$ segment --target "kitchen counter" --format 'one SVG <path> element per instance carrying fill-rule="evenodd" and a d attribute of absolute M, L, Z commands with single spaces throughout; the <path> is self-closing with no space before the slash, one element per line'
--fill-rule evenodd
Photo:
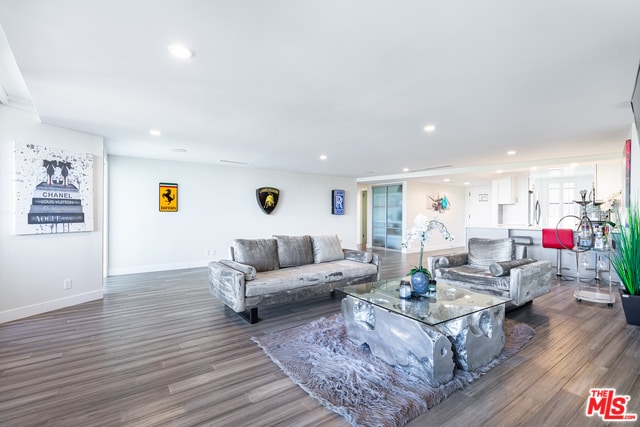
<path fill-rule="evenodd" d="M 557 249 L 547 248 L 542 248 L 542 234 L 541 229 L 547 227 L 510 224 L 504 224 L 493 226 L 474 226 L 466 227 L 466 240 L 472 237 L 489 238 L 513 238 L 517 244 L 526 246 L 528 256 L 538 260 L 547 260 L 551 261 L 554 269 L 557 264 Z M 561 250 L 561 255 L 562 275 L 569 277 L 576 277 L 576 268 L 577 262 L 576 253 L 568 250 Z M 595 277 L 595 266 L 597 261 L 598 251 L 589 251 L 579 254 L 581 263 L 586 256 L 589 266 L 587 267 L 580 265 L 580 274 L 581 280 Z M 612 273 L 613 281 L 618 280 L 614 273 Z M 606 278 L 608 280 L 608 272 L 605 272 Z"/>
<path fill-rule="evenodd" d="M 542 226 L 533 226 L 513 224 L 503 224 L 494 226 L 476 226 L 466 227 L 466 240 L 473 237 L 486 238 L 513 238 L 517 244 L 527 246 L 527 255 L 538 260 L 550 260 L 554 266 L 557 265 L 557 254 L 556 249 L 542 248 Z M 576 271 L 576 265 L 575 254 L 569 251 L 562 250 L 562 265 L 564 274 L 575 277 Z M 570 270 L 564 270 L 566 266 Z"/>
<path fill-rule="evenodd" d="M 499 225 L 489 226 L 480 226 L 466 227 L 469 228 L 483 228 L 512 229 L 529 229 L 540 230 L 543 228 L 547 228 L 537 225 L 514 224 L 497 224 Z"/>
<path fill-rule="evenodd" d="M 504 238 L 511 237 L 515 239 L 518 244 L 525 244 L 529 246 L 533 246 L 536 245 L 541 246 L 541 231 L 542 227 L 537 226 L 502 224 L 501 225 L 491 226 L 480 226 L 466 227 L 466 239 L 473 237 L 496 238 Z"/>

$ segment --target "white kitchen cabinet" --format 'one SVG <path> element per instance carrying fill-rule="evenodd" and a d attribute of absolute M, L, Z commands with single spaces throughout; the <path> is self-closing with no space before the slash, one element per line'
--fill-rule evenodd
<path fill-rule="evenodd" d="M 517 204 L 517 193 L 516 176 L 506 176 L 497 180 L 497 184 L 498 204 Z"/>

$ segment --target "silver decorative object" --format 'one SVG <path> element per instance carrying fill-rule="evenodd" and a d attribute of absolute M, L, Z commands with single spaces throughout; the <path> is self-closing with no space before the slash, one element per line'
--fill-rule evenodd
<path fill-rule="evenodd" d="M 454 359 L 459 368 L 465 370 L 474 370 L 487 364 L 497 357 L 504 348 L 505 338 L 503 325 L 505 306 L 504 304 L 493 307 L 434 326 L 436 330 L 447 336 L 454 346 Z"/>
<path fill-rule="evenodd" d="M 443 283 L 438 289 L 437 298 L 419 298 L 405 299 L 398 296 L 398 281 L 383 281 L 355 287 L 346 287 L 341 289 L 347 296 L 342 302 L 342 310 L 349 339 L 359 345 L 366 343 L 373 354 L 387 363 L 401 368 L 428 381 L 435 386 L 451 381 L 455 364 L 462 370 L 474 370 L 489 363 L 499 355 L 504 347 L 505 339 L 503 325 L 506 299 L 477 293 Z"/>
<path fill-rule="evenodd" d="M 360 345 L 366 343 L 373 354 L 388 364 L 398 366 L 417 376 L 427 379 L 434 386 L 440 385 L 450 381 L 453 377 L 454 364 L 451 343 L 444 335 L 426 325 L 406 317 L 392 313 L 372 304 L 347 295 L 342 301 L 342 310 L 349 339 L 353 342 Z"/>
<path fill-rule="evenodd" d="M 399 289 L 399 297 L 405 299 L 411 298 L 412 291 L 411 284 L 409 281 L 403 280 L 400 282 Z"/>

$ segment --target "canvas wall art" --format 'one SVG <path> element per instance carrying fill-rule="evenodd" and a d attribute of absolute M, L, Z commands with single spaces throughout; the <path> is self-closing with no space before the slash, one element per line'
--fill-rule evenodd
<path fill-rule="evenodd" d="M 625 208 L 630 206 L 631 198 L 631 158 L 632 154 L 631 152 L 632 148 L 630 139 L 625 141 L 623 153 L 624 171 L 625 178 L 623 198 L 623 202 Z"/>
<path fill-rule="evenodd" d="M 344 215 L 345 212 L 344 207 L 345 195 L 345 191 L 337 189 L 338 190 L 332 190 L 332 215 Z"/>
<path fill-rule="evenodd" d="M 93 206 L 93 154 L 75 152 L 26 143 L 14 142 L 14 170 L 15 234 L 45 234 L 92 231 L 94 219 Z"/>
<path fill-rule="evenodd" d="M 178 183 L 165 183 L 161 182 L 159 185 L 159 212 L 178 212 Z"/>

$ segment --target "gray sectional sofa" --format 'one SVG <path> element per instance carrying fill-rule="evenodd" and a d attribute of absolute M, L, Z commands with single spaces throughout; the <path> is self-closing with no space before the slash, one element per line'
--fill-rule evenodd
<path fill-rule="evenodd" d="M 258 307 L 262 306 L 292 302 L 322 295 L 333 294 L 334 289 L 348 285 L 366 283 L 379 280 L 380 260 L 377 255 L 362 251 L 343 249 L 337 235 L 312 236 L 303 236 L 275 236 L 265 239 L 235 239 L 230 250 L 230 259 L 214 261 L 209 264 L 209 291 L 231 309 L 240 314 L 252 323 L 258 322 Z"/>
<path fill-rule="evenodd" d="M 527 257 L 525 246 L 516 245 L 512 238 L 497 239 L 469 238 L 467 245 L 467 252 L 463 253 L 428 257 L 427 264 L 432 277 L 473 290 L 505 297 L 511 299 L 511 303 L 506 307 L 520 306 L 530 302 L 536 297 L 546 294 L 550 291 L 551 279 L 551 262 L 546 260 L 539 261 Z"/>

